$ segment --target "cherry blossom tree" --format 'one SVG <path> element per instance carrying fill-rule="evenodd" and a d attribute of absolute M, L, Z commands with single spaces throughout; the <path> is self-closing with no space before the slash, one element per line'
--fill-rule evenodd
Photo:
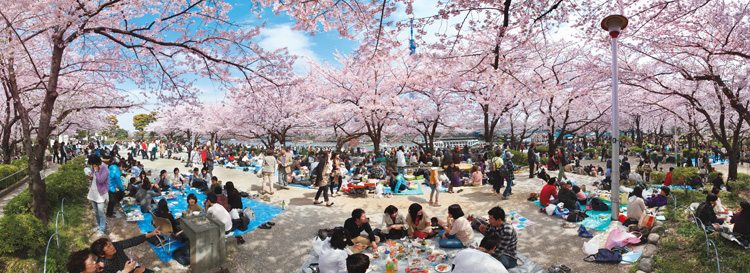
<path fill-rule="evenodd" d="M 352 121 L 363 124 L 363 130 L 373 143 L 375 153 L 379 153 L 381 141 L 391 127 L 396 124 L 398 120 L 404 117 L 405 113 L 401 96 L 407 93 L 412 72 L 408 67 L 413 60 L 402 53 L 389 52 L 384 50 L 379 54 L 373 54 L 365 48 L 361 48 L 348 56 L 338 55 L 338 61 L 342 64 L 340 69 L 327 64 L 323 66 L 314 66 L 311 70 L 316 72 L 314 76 L 319 77 L 324 81 L 325 85 L 320 86 L 317 94 L 321 102 L 325 101 L 327 105 L 338 107 L 345 107 L 346 112 L 341 111 L 336 115 L 347 115 L 353 117 Z M 369 59 L 364 56 L 375 56 Z"/>
<path fill-rule="evenodd" d="M 635 17 L 631 32 L 627 34 L 622 50 L 632 52 L 626 64 L 623 83 L 662 97 L 653 104 L 673 113 L 697 135 L 708 132 L 728 151 L 725 155 L 729 160 L 729 179 L 735 179 L 737 173 L 738 153 L 743 132 L 743 123 L 750 121 L 748 113 L 748 55 L 750 48 L 747 43 L 750 27 L 747 21 L 750 15 L 750 3 L 731 1 L 708 1 L 696 5 L 662 2 L 634 10 Z M 669 25 L 669 34 L 665 35 L 665 25 Z M 719 149 L 714 148 L 714 152 L 721 153 Z M 683 113 L 677 109 L 687 109 Z M 692 120 L 685 121 L 689 116 Z"/>
<path fill-rule="evenodd" d="M 184 1 L 17 1 L 5 3 L 0 13 L 3 40 L 0 49 L 6 59 L 12 59 L 18 87 L 31 87 L 37 95 L 28 100 L 20 88 L 10 88 L 15 110 L 19 112 L 24 138 L 23 144 L 29 158 L 30 187 L 32 210 L 36 217 L 46 222 L 48 218 L 45 186 L 39 174 L 43 166 L 44 150 L 55 127 L 53 116 L 62 93 L 72 90 L 84 91 L 94 97 L 99 97 L 99 89 L 80 85 L 75 79 L 86 79 L 82 82 L 104 85 L 129 81 L 145 89 L 152 90 L 156 97 L 167 100 L 176 97 L 190 99 L 196 92 L 187 76 L 207 77 L 222 82 L 235 74 L 245 79 L 260 78 L 270 80 L 271 68 L 287 67 L 283 57 L 275 52 L 265 52 L 251 41 L 259 35 L 261 26 L 249 27 L 232 24 L 226 16 L 231 7 L 227 2 L 198 0 Z M 34 107 L 41 109 L 33 140 L 30 109 Z M 109 100 L 103 104 L 82 106 L 88 108 L 112 108 Z M 70 108 L 69 113 L 77 110 Z"/>

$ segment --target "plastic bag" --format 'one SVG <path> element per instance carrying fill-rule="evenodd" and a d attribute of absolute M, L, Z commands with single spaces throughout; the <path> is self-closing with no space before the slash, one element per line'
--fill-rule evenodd
<path fill-rule="evenodd" d="M 600 248 L 600 243 L 602 243 L 602 238 L 604 233 L 600 233 L 587 242 L 584 242 L 582 249 L 587 255 L 592 255 L 597 253 L 599 248 Z"/>
<path fill-rule="evenodd" d="M 557 208 L 557 206 L 553 204 L 550 204 L 545 208 L 546 212 L 549 216 L 552 216 L 555 212 Z"/>
<path fill-rule="evenodd" d="M 620 247 L 624 246 L 628 244 L 635 244 L 640 243 L 640 237 L 630 233 L 628 233 L 621 229 L 617 228 L 610 231 L 609 235 L 605 244 L 605 249 L 611 249 L 614 247 Z M 640 235 L 640 233 L 637 234 Z"/>

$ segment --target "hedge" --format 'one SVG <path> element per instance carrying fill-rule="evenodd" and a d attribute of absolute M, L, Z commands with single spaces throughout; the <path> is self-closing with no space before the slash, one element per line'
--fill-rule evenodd
<path fill-rule="evenodd" d="M 549 160 L 549 158 L 544 157 L 539 159 L 541 160 L 539 161 L 541 165 L 547 165 Z"/>
<path fill-rule="evenodd" d="M 663 184 L 665 180 L 666 176 L 666 174 L 662 172 L 654 171 L 653 170 L 650 174 L 650 182 L 655 184 L 657 183 L 659 184 Z"/>
<path fill-rule="evenodd" d="M 694 167 L 684 167 L 680 168 L 675 168 L 672 172 L 672 180 L 675 185 L 683 185 L 688 183 L 694 178 L 692 177 L 698 176 L 698 169 Z"/>
<path fill-rule="evenodd" d="M 15 272 L 25 271 L 30 266 L 33 272 L 41 272 L 47 241 L 53 233 L 55 223 L 54 218 L 60 209 L 60 200 L 66 197 L 65 208 L 65 219 L 66 225 L 61 227 L 59 239 L 60 248 L 57 248 L 54 241 L 50 247 L 47 263 L 48 272 L 64 272 L 66 260 L 70 253 L 71 249 L 81 249 L 88 246 L 89 242 L 85 237 L 81 237 L 82 232 L 88 231 L 92 224 L 82 220 L 88 209 L 85 193 L 89 185 L 87 177 L 80 168 L 85 160 L 82 158 L 61 166 L 62 171 L 51 174 L 44 179 L 47 186 L 47 198 L 49 206 L 49 224 L 45 225 L 30 213 L 30 195 L 28 189 L 10 200 L 4 209 L 5 216 L 0 219 L 0 254 L 6 262 L 0 265 L 0 271 Z"/>
<path fill-rule="evenodd" d="M 520 151 L 510 149 L 507 151 L 509 151 L 513 154 L 513 158 L 511 160 L 515 166 L 527 166 L 528 164 L 528 159 L 527 154 Z"/>
<path fill-rule="evenodd" d="M 716 171 L 708 174 L 707 178 L 707 182 L 709 183 L 715 179 L 719 174 L 724 174 L 721 172 Z"/>
<path fill-rule="evenodd" d="M 536 150 L 539 152 L 549 152 L 549 146 L 540 146 L 536 147 Z"/>

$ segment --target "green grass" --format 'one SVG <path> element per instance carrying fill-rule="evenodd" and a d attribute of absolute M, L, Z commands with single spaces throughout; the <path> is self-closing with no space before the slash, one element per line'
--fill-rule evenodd
<path fill-rule="evenodd" d="M 717 268 L 714 251 L 711 247 L 711 253 L 707 258 L 705 236 L 702 231 L 698 230 L 694 224 L 689 222 L 690 216 L 681 209 L 677 210 L 677 219 L 673 219 L 673 204 L 671 200 L 665 215 L 668 220 L 666 224 L 670 230 L 661 237 L 659 253 L 654 256 L 654 272 L 716 272 Z M 748 272 L 747 266 L 750 262 L 750 254 L 745 249 L 733 242 L 727 240 L 716 234 L 710 234 L 709 239 L 713 240 L 717 248 L 722 272 Z M 688 206 L 692 203 L 698 203 L 705 200 L 705 195 L 700 192 L 690 191 L 686 197 L 684 190 L 673 190 L 672 193 L 677 197 L 678 206 L 683 205 Z M 732 210 L 737 208 L 738 202 L 729 198 L 724 198 L 723 204 Z"/>

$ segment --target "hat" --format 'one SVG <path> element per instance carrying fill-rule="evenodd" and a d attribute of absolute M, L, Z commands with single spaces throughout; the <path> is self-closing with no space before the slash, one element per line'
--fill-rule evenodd
<path fill-rule="evenodd" d="M 513 155 L 510 151 L 506 151 L 505 156 L 505 157 L 509 159 L 513 157 Z"/>

